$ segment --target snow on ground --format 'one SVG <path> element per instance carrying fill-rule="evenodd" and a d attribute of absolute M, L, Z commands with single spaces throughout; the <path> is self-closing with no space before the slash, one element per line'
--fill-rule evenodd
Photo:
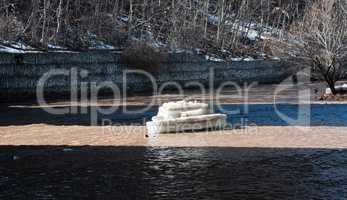
<path fill-rule="evenodd" d="M 52 44 L 48 44 L 48 48 L 51 49 L 65 50 L 66 48 L 63 47 L 58 45 Z"/>
<path fill-rule="evenodd" d="M 24 53 L 28 51 L 33 51 L 36 50 L 32 47 L 21 42 L 5 41 L 0 41 L 0 52 L 13 53 Z"/>
<path fill-rule="evenodd" d="M 184 53 L 187 51 L 185 49 L 181 49 L 177 48 L 178 49 L 175 49 L 171 52 L 176 53 Z"/>
<path fill-rule="evenodd" d="M 255 41 L 261 39 L 263 40 L 268 39 L 275 34 L 281 34 L 281 30 L 271 27 L 255 22 L 243 21 L 237 19 L 235 20 L 227 20 L 223 23 L 230 28 L 236 31 L 238 31 L 238 34 L 251 40 L 251 41 Z M 219 19 L 219 17 L 214 15 L 208 15 L 208 22 L 209 24 L 218 25 Z M 233 16 L 229 16 L 229 18 L 233 19 Z"/>
<path fill-rule="evenodd" d="M 259 32 L 255 30 L 249 30 L 247 33 L 246 37 L 251 40 L 253 41 L 257 40 L 257 39 L 259 36 Z"/>
<path fill-rule="evenodd" d="M 216 62 L 226 62 L 226 60 L 235 62 L 242 61 L 254 61 L 255 59 L 251 57 L 232 57 L 233 53 L 226 49 L 221 49 L 219 52 L 223 54 L 223 58 L 219 57 L 217 52 L 217 55 L 213 54 L 207 55 L 207 49 L 201 49 L 195 48 L 191 49 L 173 48 L 171 50 L 167 44 L 161 42 L 155 39 L 151 31 L 142 32 L 140 36 L 134 35 L 131 39 L 136 40 L 144 39 L 148 41 L 148 44 L 154 48 L 161 49 L 159 48 L 169 49 L 168 53 L 182 53 L 204 55 L 206 60 Z M 226 21 L 226 24 L 231 25 L 235 29 L 239 30 L 239 33 L 253 41 L 254 40 L 258 40 L 263 38 L 263 34 L 268 35 L 265 37 L 269 37 L 270 33 L 273 29 L 268 27 L 263 27 L 259 28 L 260 25 L 256 23 L 235 20 L 233 21 Z M 32 47 L 21 42 L 0 41 L 0 52 L 19 53 L 23 53 L 31 51 L 34 52 L 39 52 L 38 50 Z M 93 50 L 116 50 L 117 48 L 99 39 L 97 35 L 89 31 L 85 39 L 88 41 L 89 45 L 88 49 Z M 63 52 L 70 50 L 67 47 L 61 46 L 55 43 L 48 43 L 48 50 Z M 209 16 L 210 23 L 214 23 L 218 21 L 218 16 Z M 258 54 L 264 59 L 268 58 L 264 53 L 258 52 Z M 279 60 L 278 58 L 274 57 L 273 60 Z M 125 17 L 123 20 L 127 20 Z"/>
<path fill-rule="evenodd" d="M 207 52 L 205 50 L 197 48 L 194 48 L 193 50 L 196 54 L 201 55 L 205 54 Z"/>
<path fill-rule="evenodd" d="M 271 60 L 274 60 L 279 61 L 281 59 L 278 57 L 270 57 Z"/>
<path fill-rule="evenodd" d="M 25 52 L 24 50 L 20 50 L 13 48 L 1 45 L 0 46 L 0 52 L 11 53 L 25 53 Z"/>
<path fill-rule="evenodd" d="M 217 25 L 219 20 L 219 17 L 214 15 L 208 15 L 207 18 L 208 23 L 212 24 Z"/>
<path fill-rule="evenodd" d="M 94 33 L 88 32 L 87 35 L 88 35 L 88 39 L 90 43 L 90 45 L 88 49 L 93 50 L 114 50 L 115 48 L 114 46 L 107 44 L 104 42 L 98 39 L 96 35 Z"/>
<path fill-rule="evenodd" d="M 23 43 L 24 42 L 22 42 L 6 41 L 0 41 L 0 43 L 5 44 L 3 45 L 11 48 L 12 48 L 24 50 L 34 50 L 36 49 L 32 47 Z"/>
<path fill-rule="evenodd" d="M 205 59 L 209 61 L 218 62 L 225 62 L 225 60 L 218 58 L 207 55 L 205 55 Z"/>
<path fill-rule="evenodd" d="M 235 58 L 230 58 L 231 61 L 237 62 L 242 61 L 243 58 L 239 57 Z"/>
<path fill-rule="evenodd" d="M 120 20 L 124 22 L 128 22 L 129 20 L 128 16 L 122 16 L 121 18 L 120 16 Z"/>
<path fill-rule="evenodd" d="M 15 45 L 11 44 L 11 46 L 0 45 L 0 52 L 13 53 L 23 53 L 36 52 L 40 52 L 29 46 L 21 43 L 16 43 Z M 115 48 L 114 46 L 106 44 L 104 42 L 96 40 L 93 40 L 92 46 L 88 49 L 95 50 L 101 49 L 104 50 L 114 50 Z M 205 51 L 201 49 L 194 49 L 194 51 L 185 49 L 176 48 L 168 52 L 171 53 L 182 53 L 193 54 L 195 53 L 199 55 L 204 55 Z M 48 44 L 48 49 L 50 50 L 54 50 L 60 52 L 70 52 L 67 48 L 57 45 L 52 44 Z M 227 61 L 221 58 L 220 57 L 219 59 L 217 55 L 205 55 L 205 59 L 208 61 L 217 62 L 225 62 Z M 254 58 L 250 57 L 243 58 L 243 57 L 234 57 L 228 58 L 228 59 L 235 62 L 242 61 L 254 61 Z M 149 43 L 156 48 L 159 48 L 165 44 L 159 43 L 154 43 L 156 42 L 152 43 Z M 225 50 L 220 50 L 224 53 L 230 53 L 229 51 Z M 23 49 L 17 48 L 19 47 L 23 47 Z M 279 59 L 275 57 L 271 59 Z"/>
<path fill-rule="evenodd" d="M 337 86 L 335 86 L 335 88 L 337 91 L 341 91 L 346 92 L 347 90 L 347 84 L 344 83 L 344 84 Z M 326 88 L 325 93 L 326 94 L 328 95 L 333 93 L 332 92 L 330 88 Z"/>
<path fill-rule="evenodd" d="M 243 61 L 250 62 L 250 61 L 254 61 L 255 59 L 251 57 L 246 57 L 248 58 L 244 58 Z"/>
<path fill-rule="evenodd" d="M 34 48 L 28 45 L 26 45 L 20 42 L 16 42 L 18 43 L 13 43 L 9 46 L 11 46 L 15 48 L 26 50 L 34 50 Z"/>
<path fill-rule="evenodd" d="M 149 44 L 153 47 L 156 48 L 163 48 L 167 46 L 163 43 L 159 41 L 153 41 Z"/>
<path fill-rule="evenodd" d="M 99 41 L 95 43 L 94 44 L 91 48 L 90 46 L 89 49 L 98 50 L 114 50 L 115 48 L 114 46 L 107 44 L 103 43 L 105 42 Z"/>

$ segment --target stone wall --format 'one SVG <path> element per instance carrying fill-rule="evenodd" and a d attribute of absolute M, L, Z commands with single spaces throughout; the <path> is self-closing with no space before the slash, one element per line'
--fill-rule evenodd
<path fill-rule="evenodd" d="M 149 78 L 143 75 L 137 74 L 127 74 L 127 83 L 125 88 L 124 81 L 124 73 L 126 69 L 131 69 L 125 64 L 120 62 L 121 53 L 117 52 L 102 52 L 55 52 L 18 54 L 0 53 L 0 100 L 8 99 L 17 100 L 25 97 L 34 98 L 37 85 L 39 80 L 44 74 L 53 70 L 58 73 L 69 73 L 64 75 L 56 75 L 49 78 L 45 85 L 45 89 L 46 95 L 52 96 L 56 95 L 60 96 L 69 94 L 72 86 L 79 87 L 82 82 L 87 83 L 93 82 L 97 85 L 105 81 L 110 81 L 117 85 L 121 91 L 124 87 L 128 92 L 144 92 L 152 89 L 152 84 Z M 189 82 L 196 81 L 208 87 L 212 76 L 210 72 L 213 71 L 213 79 L 214 87 L 226 81 L 232 81 L 240 83 L 256 81 L 262 83 L 273 83 L 278 82 L 289 76 L 291 72 L 288 68 L 283 66 L 280 62 L 272 60 L 264 60 L 245 62 L 246 61 L 234 62 L 216 62 L 206 61 L 204 57 L 182 53 L 169 55 L 167 62 L 161 64 L 159 71 L 151 73 L 159 87 L 168 81 L 175 82 L 185 87 L 192 87 L 185 85 Z M 71 81 L 71 77 L 77 71 L 78 78 L 76 82 Z"/>

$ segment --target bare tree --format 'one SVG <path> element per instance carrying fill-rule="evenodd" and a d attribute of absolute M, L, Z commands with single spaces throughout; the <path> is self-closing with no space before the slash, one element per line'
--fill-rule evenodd
<path fill-rule="evenodd" d="M 317 0 L 309 6 L 303 19 L 294 25 L 288 35 L 273 41 L 271 47 L 274 54 L 302 67 L 307 66 L 311 67 L 315 71 L 317 71 L 320 76 L 328 85 L 334 95 L 340 92 L 335 89 L 335 85 L 343 73 L 343 66 L 345 63 L 347 55 L 347 17 L 341 6 L 344 0 Z"/>
<path fill-rule="evenodd" d="M 44 0 L 43 3 L 43 17 L 42 17 L 43 19 L 41 33 L 41 38 L 40 42 L 44 45 L 48 44 L 47 43 L 47 23 L 48 19 L 47 19 L 48 17 L 47 12 L 49 8 L 50 4 L 50 1 L 48 0 Z"/>
<path fill-rule="evenodd" d="M 56 28 L 55 35 L 59 33 L 60 32 L 61 24 L 62 12 L 63 0 L 60 0 L 59 3 L 57 11 L 57 24 Z"/>
<path fill-rule="evenodd" d="M 57 45 L 75 49 L 83 49 L 88 47 L 90 36 L 96 35 L 96 39 L 121 47 L 126 44 L 127 38 L 140 36 L 144 33 L 153 35 L 154 39 L 173 48 L 201 48 L 212 51 L 229 50 L 234 53 L 253 45 L 247 38 L 248 32 L 252 29 L 251 24 L 264 26 L 265 28 L 276 25 L 282 29 L 288 27 L 283 25 L 290 22 L 292 16 L 284 18 L 283 15 L 275 17 L 272 11 L 276 6 L 291 15 L 294 8 L 298 8 L 298 2 L 309 1 L 313 0 L 283 0 L 279 1 L 271 0 L 228 0 L 169 0 L 165 1 L 159 0 L 58 0 L 30 0 L 26 1 L 10 0 L 0 0 L 0 29 L 0 39 L 14 38 L 10 40 L 23 40 L 34 46 L 44 47 L 53 41 Z M 8 30 L 10 25 L 23 27 L 14 35 Z M 342 7 L 347 9 L 346 2 Z M 254 48 L 249 48 L 251 53 Z"/>
<path fill-rule="evenodd" d="M 224 24 L 223 25 L 224 21 L 224 12 L 225 0 L 219 0 L 219 8 L 218 21 L 217 32 L 216 39 L 217 45 L 220 41 L 220 37 L 222 29 Z"/>

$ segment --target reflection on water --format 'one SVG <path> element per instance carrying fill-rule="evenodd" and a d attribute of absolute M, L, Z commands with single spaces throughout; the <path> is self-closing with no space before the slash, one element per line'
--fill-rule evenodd
<path fill-rule="evenodd" d="M 347 199 L 347 150 L 303 149 L 228 148 L 156 148 L 134 147 L 73 147 L 67 151 L 63 151 L 63 147 L 0 147 L 0 199 L 64 199 L 68 198 L 117 199 Z"/>

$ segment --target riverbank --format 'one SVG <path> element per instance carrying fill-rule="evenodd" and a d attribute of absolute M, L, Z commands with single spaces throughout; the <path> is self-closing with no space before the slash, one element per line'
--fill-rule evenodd
<path fill-rule="evenodd" d="M 228 130 L 213 132 L 209 132 L 170 134 L 163 134 L 156 138 L 145 138 L 146 130 L 144 126 L 106 126 L 102 127 L 98 126 L 58 126 L 42 124 L 37 124 L 33 125 L 0 127 L 0 145 L 12 145 L 17 146 L 21 145 L 50 146 L 87 146 L 141 146 L 146 147 L 155 146 L 178 147 L 248 147 L 271 148 L 347 148 L 347 127 L 326 127 L 322 126 L 314 127 L 292 127 L 272 126 L 250 127 L 243 129 Z"/>

